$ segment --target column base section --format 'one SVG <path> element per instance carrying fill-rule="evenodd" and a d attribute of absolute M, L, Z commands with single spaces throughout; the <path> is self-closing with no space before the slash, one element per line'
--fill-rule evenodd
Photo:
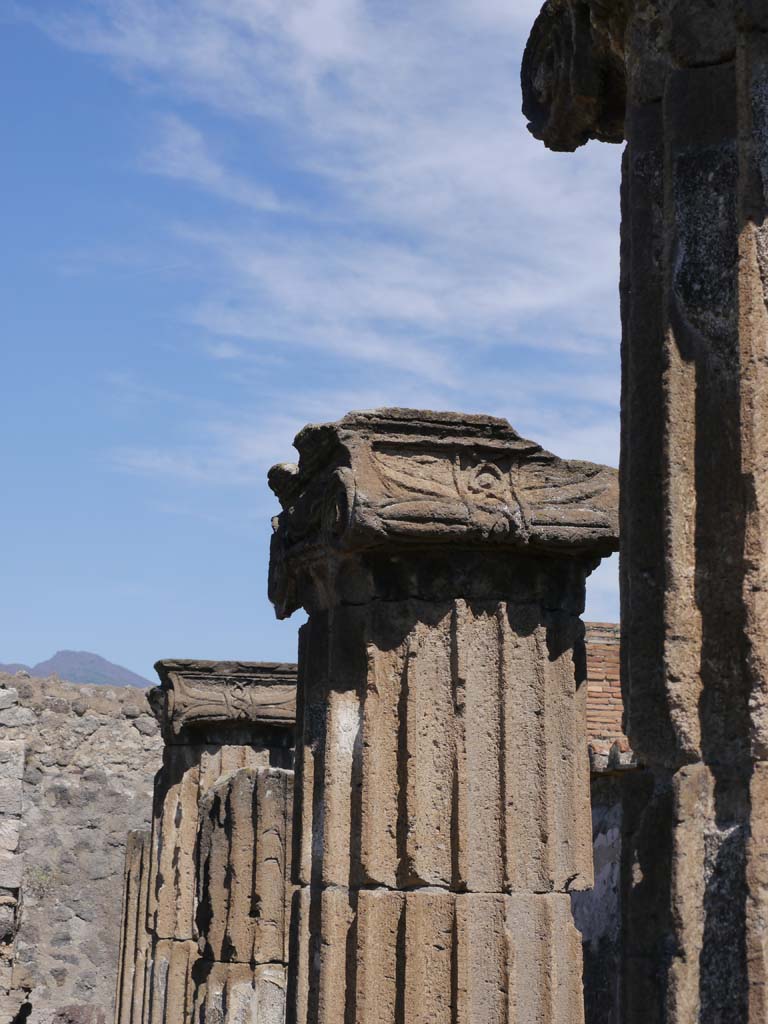
<path fill-rule="evenodd" d="M 402 892 L 383 889 L 352 891 L 337 887 L 313 891 L 308 888 L 296 892 L 293 912 L 291 976 L 287 1024 L 583 1024 L 581 940 L 571 917 L 570 898 L 567 894 L 458 894 L 436 889 Z"/>
<path fill-rule="evenodd" d="M 194 969 L 195 987 L 190 1024 L 283 1024 L 285 1013 L 286 969 L 282 964 L 253 965 L 234 963 L 213 963 L 199 962 Z"/>

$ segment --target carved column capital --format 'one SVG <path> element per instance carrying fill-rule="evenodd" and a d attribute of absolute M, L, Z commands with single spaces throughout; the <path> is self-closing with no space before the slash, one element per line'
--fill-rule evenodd
<path fill-rule="evenodd" d="M 228 662 L 174 659 L 158 661 L 155 666 L 162 685 L 150 691 L 149 703 L 161 726 L 166 744 L 189 743 L 191 737 L 208 741 L 219 740 L 234 729 L 249 732 L 278 729 L 286 731 L 289 741 L 295 724 L 296 684 L 296 666 L 292 664 Z"/>
<path fill-rule="evenodd" d="M 534 24 L 523 58 L 522 73 L 523 111 L 532 134 L 554 151 L 572 151 L 592 139 L 617 143 L 623 142 L 626 93 L 626 80 L 623 52 L 628 0 L 547 0 Z"/>
<path fill-rule="evenodd" d="M 294 441 L 301 457 L 298 465 L 279 464 L 270 471 L 270 483 L 284 510 L 274 521 L 269 594 L 281 618 L 310 603 L 357 603 L 374 595 L 359 575 L 355 577 L 356 594 L 348 594 L 339 582 L 352 562 L 393 563 L 407 553 L 401 564 L 416 565 L 419 557 L 452 546 L 451 564 L 461 563 L 461 552 L 490 552 L 499 565 L 501 551 L 523 555 L 600 558 L 616 550 L 618 542 L 618 487 L 616 470 L 590 463 L 562 460 L 517 434 L 506 420 L 490 417 L 396 409 L 351 413 L 336 423 L 306 427 Z"/>

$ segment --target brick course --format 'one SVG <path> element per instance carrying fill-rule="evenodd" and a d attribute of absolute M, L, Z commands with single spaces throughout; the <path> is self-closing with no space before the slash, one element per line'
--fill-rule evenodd
<path fill-rule="evenodd" d="M 622 729 L 623 704 L 620 681 L 620 626 L 614 623 L 586 623 L 588 694 L 587 719 L 588 738 L 592 767 L 597 770 L 609 767 L 625 767 L 632 761 L 629 743 Z"/>

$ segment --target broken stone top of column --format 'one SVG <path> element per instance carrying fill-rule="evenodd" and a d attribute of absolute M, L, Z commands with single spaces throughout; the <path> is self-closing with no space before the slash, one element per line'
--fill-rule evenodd
<path fill-rule="evenodd" d="M 546 0 L 530 34 L 522 64 L 523 111 L 531 133 L 553 151 L 572 151 L 591 140 L 622 143 L 628 94 L 636 105 L 661 100 L 669 71 L 720 64 L 735 58 L 738 30 L 768 28 L 768 14 L 763 0 L 559 0 Z"/>
<path fill-rule="evenodd" d="M 269 471 L 269 482 L 284 510 L 274 521 L 273 568 L 312 562 L 327 555 L 380 547 L 457 543 L 590 554 L 599 557 L 616 551 L 618 539 L 618 483 L 616 470 L 587 462 L 562 460 L 517 434 L 506 420 L 485 416 L 400 409 L 384 409 L 352 413 L 335 423 L 305 427 L 294 441 L 300 455 L 299 464 L 278 464 Z"/>
<path fill-rule="evenodd" d="M 160 723 L 166 743 L 180 742 L 200 730 L 209 731 L 211 727 L 265 727 L 291 731 L 295 726 L 297 669 L 295 664 L 203 661 L 199 660 L 161 660 L 154 665 L 162 684 L 149 692 L 149 703 Z"/>
<path fill-rule="evenodd" d="M 555 151 L 571 151 L 593 139 L 611 142 L 623 141 L 626 85 L 622 50 L 626 5 L 620 0 L 547 0 L 535 22 L 523 57 L 522 72 L 523 111 L 532 134 Z"/>

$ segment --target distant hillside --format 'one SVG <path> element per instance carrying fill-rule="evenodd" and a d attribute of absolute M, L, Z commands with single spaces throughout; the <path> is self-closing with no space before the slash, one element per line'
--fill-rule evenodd
<path fill-rule="evenodd" d="M 27 671 L 33 676 L 42 678 L 56 674 L 60 679 L 75 683 L 86 683 L 119 686 L 129 686 L 147 687 L 151 685 L 150 681 L 122 666 L 117 665 L 91 652 L 62 650 L 58 652 L 51 658 L 32 666 L 15 663 L 0 664 L 0 672 L 7 672 L 13 674 L 19 671 Z"/>

